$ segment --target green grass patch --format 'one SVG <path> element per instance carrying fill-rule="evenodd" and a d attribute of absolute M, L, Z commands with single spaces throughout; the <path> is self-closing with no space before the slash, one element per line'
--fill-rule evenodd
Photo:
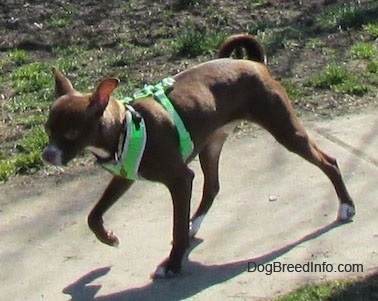
<path fill-rule="evenodd" d="M 365 94 L 370 91 L 370 87 L 365 84 L 360 82 L 358 77 L 350 72 L 346 66 L 347 65 L 333 63 L 329 65 L 318 75 L 306 83 L 307 86 L 323 89 L 327 89 L 337 93 L 357 95 L 361 96 Z"/>
<path fill-rule="evenodd" d="M 11 73 L 12 86 L 16 94 L 22 94 L 32 92 L 40 91 L 47 88 L 51 87 L 52 81 L 51 74 L 47 72 L 48 68 L 47 64 L 43 63 L 36 62 L 24 65 L 23 65 L 16 69 Z"/>
<path fill-rule="evenodd" d="M 298 83 L 297 83 L 293 80 L 289 78 L 283 78 L 285 79 L 281 79 L 281 83 L 285 88 L 286 91 L 288 95 L 291 100 L 299 100 L 305 96 L 305 92 Z"/>
<path fill-rule="evenodd" d="M 43 165 L 43 161 L 41 155 L 41 151 L 39 150 L 37 151 L 33 151 L 26 154 L 19 155 L 15 157 L 12 161 L 15 167 L 15 174 L 32 174 L 39 170 L 42 165 Z"/>
<path fill-rule="evenodd" d="M 115 55 L 108 58 L 107 62 L 110 67 L 114 67 L 127 66 L 130 62 L 129 55 L 125 52 L 124 51 L 116 55 L 115 53 Z"/>
<path fill-rule="evenodd" d="M 311 86 L 318 88 L 325 89 L 330 89 L 332 86 L 341 84 L 349 79 L 350 79 L 349 71 L 345 65 L 333 63 L 327 66 L 326 69 L 317 76 L 310 82 Z"/>
<path fill-rule="evenodd" d="M 66 16 L 62 16 L 64 17 L 52 17 L 50 21 L 49 22 L 50 26 L 54 28 L 61 28 L 69 26 L 71 22 L 71 18 Z"/>
<path fill-rule="evenodd" d="M 32 174 L 36 172 L 43 164 L 40 151 L 35 151 L 25 154 L 21 154 L 13 156 L 6 160 L 0 160 L 0 180 L 1 182 L 5 181 L 15 174 Z"/>
<path fill-rule="evenodd" d="M 367 70 L 368 72 L 378 74 L 378 60 L 373 60 L 369 62 L 367 66 Z"/>
<path fill-rule="evenodd" d="M 104 61 L 111 64 L 109 66 L 118 67 L 131 67 L 136 64 L 141 60 L 146 61 L 153 60 L 159 56 L 164 56 L 168 53 L 172 52 L 172 48 L 178 45 L 170 40 L 162 40 L 147 47 L 137 46 L 127 47 L 123 47 L 122 51 L 118 52 L 112 56 L 106 57 Z M 105 65 L 108 66 L 108 64 Z"/>
<path fill-rule="evenodd" d="M 175 8 L 180 9 L 185 9 L 196 6 L 201 5 L 209 4 L 208 3 L 208 1 L 202 0 L 175 0 L 173 3 Z"/>
<path fill-rule="evenodd" d="M 16 147 L 20 152 L 26 153 L 30 153 L 36 151 L 42 152 L 41 151 L 43 147 L 43 146 L 47 144 L 47 135 L 45 134 L 44 127 L 41 125 L 32 128 L 28 135 L 21 139 L 17 142 Z"/>
<path fill-rule="evenodd" d="M 326 300 L 333 295 L 345 290 L 348 285 L 350 285 L 350 281 L 335 281 L 333 282 L 327 282 L 322 284 L 314 285 L 306 285 L 302 287 L 287 295 L 280 297 L 274 299 L 274 301 L 305 301 L 318 300 L 316 301 Z"/>
<path fill-rule="evenodd" d="M 370 91 L 371 91 L 371 87 L 368 85 L 361 83 L 360 83 L 354 78 L 352 78 L 340 84 L 332 86 L 331 90 L 332 90 L 337 93 L 342 94 L 348 94 L 353 95 L 362 96 L 366 94 Z"/>
<path fill-rule="evenodd" d="M 4 153 L 0 159 L 0 181 L 5 181 L 11 176 L 17 174 L 33 173 L 39 169 L 43 164 L 41 157 L 41 151 L 47 140 L 43 127 L 46 117 L 46 110 L 50 106 L 53 88 L 53 81 L 49 64 L 36 62 L 23 64 L 19 66 L 14 66 L 9 77 L 4 83 L 7 89 L 12 93 L 5 103 L 3 107 L 8 114 L 16 116 L 9 121 L 11 126 L 22 126 L 24 135 L 22 139 L 15 141 L 14 147 L 11 153 Z M 18 61 L 23 55 L 18 54 L 18 51 L 12 51 L 13 59 Z"/>
<path fill-rule="evenodd" d="M 14 163 L 12 162 L 15 160 L 8 159 L 10 160 L 0 159 L 0 182 L 6 181 L 7 179 L 16 173 L 16 167 Z"/>
<path fill-rule="evenodd" d="M 80 63 L 77 57 L 73 56 L 74 57 L 62 57 L 57 60 L 57 66 L 56 66 L 59 70 L 65 74 L 69 73 L 70 72 L 77 71 L 80 67 Z M 51 75 L 52 77 L 52 72 Z"/>
<path fill-rule="evenodd" d="M 20 65 L 26 63 L 28 59 L 28 55 L 26 51 L 21 49 L 16 49 L 18 48 L 11 50 L 8 54 L 10 61 L 17 65 Z"/>
<path fill-rule="evenodd" d="M 373 40 L 374 39 L 378 38 L 378 23 L 368 23 L 370 24 L 363 25 L 363 30 L 368 33 L 368 34 L 372 36 Z"/>
<path fill-rule="evenodd" d="M 277 26 L 277 24 L 271 20 L 267 19 L 259 19 L 259 20 L 251 22 L 251 23 L 247 25 L 247 31 L 253 35 L 258 35 L 263 32 L 269 29 L 276 28 Z"/>
<path fill-rule="evenodd" d="M 326 6 L 326 8 L 319 14 L 315 20 L 315 28 L 320 31 L 330 31 L 335 30 L 339 28 L 345 29 L 350 28 L 360 29 L 364 24 L 368 24 L 375 21 L 378 17 L 378 2 L 375 1 L 370 3 L 359 3 L 337 4 Z"/>
<path fill-rule="evenodd" d="M 352 58 L 357 59 L 372 59 L 376 57 L 376 51 L 372 43 L 364 42 L 360 42 L 355 44 L 350 48 L 349 52 L 349 56 Z"/>
<path fill-rule="evenodd" d="M 332 301 L 357 301 L 378 300 L 378 274 L 353 280 L 338 280 L 325 282 L 319 284 L 305 285 L 290 293 L 273 299 L 275 301 L 321 301 L 325 300 Z"/>
<path fill-rule="evenodd" d="M 4 106 L 6 110 L 12 113 L 16 113 L 29 112 L 35 110 L 40 112 L 49 107 L 51 103 L 52 95 L 52 89 L 48 91 L 43 91 L 40 93 L 27 93 L 24 95 L 17 95 L 11 98 Z"/>
<path fill-rule="evenodd" d="M 261 7 L 267 6 L 269 5 L 269 1 L 267 0 L 252 0 L 248 2 L 250 3 L 249 4 L 250 8 L 255 9 L 257 9 Z"/>
<path fill-rule="evenodd" d="M 41 156 L 42 149 L 47 142 L 47 137 L 44 131 L 43 126 L 39 125 L 39 126 L 34 127 L 29 131 L 28 135 L 16 142 L 16 147 L 17 153 L 16 153 L 10 157 L 4 158 L 3 155 L 0 161 L 0 181 L 5 181 L 10 177 L 15 174 L 31 174 L 37 171 L 43 164 Z"/>
<path fill-rule="evenodd" d="M 45 115 L 46 114 L 42 114 L 34 115 L 34 114 L 30 116 L 17 117 L 14 119 L 12 119 L 11 124 L 14 125 L 21 125 L 28 129 L 39 125 L 44 124 L 47 118 Z"/>
<path fill-rule="evenodd" d="M 204 26 L 193 23 L 189 23 L 187 22 L 178 34 L 177 39 L 174 41 L 172 46 L 176 55 L 182 57 L 194 58 L 200 55 L 206 55 L 210 54 L 218 49 L 221 43 L 225 40 L 228 35 L 226 32 L 213 28 L 204 27 Z"/>
<path fill-rule="evenodd" d="M 263 45 L 266 52 L 268 56 L 273 56 L 279 49 L 286 48 L 290 48 L 296 45 L 300 45 L 306 38 L 307 32 L 300 28 L 292 24 L 279 28 L 268 28 L 263 31 L 257 32 L 257 35 Z"/>
<path fill-rule="evenodd" d="M 306 41 L 306 46 L 309 48 L 314 49 L 321 48 L 325 47 L 326 44 L 325 41 L 320 38 L 311 38 Z"/>

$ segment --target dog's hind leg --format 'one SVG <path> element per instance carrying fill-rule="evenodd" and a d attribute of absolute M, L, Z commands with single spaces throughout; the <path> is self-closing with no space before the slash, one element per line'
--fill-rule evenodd
<path fill-rule="evenodd" d="M 289 120 L 282 122 L 280 126 L 275 125 L 274 127 L 267 126 L 267 128 L 277 140 L 289 150 L 297 154 L 320 168 L 327 176 L 331 181 L 335 189 L 337 195 L 340 201 L 340 205 L 338 215 L 338 220 L 343 221 L 349 221 L 355 215 L 355 206 L 351 197 L 348 192 L 343 180 L 341 173 L 337 164 L 336 159 L 327 154 L 318 148 L 316 144 L 309 138 L 305 130 L 298 120 L 295 116 L 290 116 Z"/>
<path fill-rule="evenodd" d="M 198 208 L 190 220 L 189 236 L 193 238 L 198 231 L 203 220 L 206 214 L 210 208 L 215 198 L 219 191 L 219 173 L 218 169 L 219 165 L 220 154 L 224 143 L 229 134 L 224 126 L 213 133 L 205 146 L 199 154 L 199 158 L 204 177 L 204 181 L 202 198 Z"/>

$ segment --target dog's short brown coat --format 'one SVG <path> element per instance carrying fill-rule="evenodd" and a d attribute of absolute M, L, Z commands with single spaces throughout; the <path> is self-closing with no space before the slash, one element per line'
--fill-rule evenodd
<path fill-rule="evenodd" d="M 219 57 L 228 57 L 234 49 L 246 49 L 248 55 L 251 60 L 239 60 L 227 58 L 221 58 L 203 63 L 193 67 L 174 76 L 176 83 L 168 95 L 191 135 L 194 145 L 194 151 L 188 162 L 198 154 L 204 177 L 203 195 L 200 205 L 190 220 L 195 221 L 206 214 L 219 190 L 218 171 L 219 158 L 222 147 L 228 135 L 225 125 L 241 119 L 252 121 L 260 125 L 272 134 L 283 146 L 319 167 L 328 177 L 333 184 L 343 210 L 339 215 L 339 220 L 349 220 L 354 214 L 354 204 L 345 186 L 335 159 L 320 150 L 309 137 L 297 118 L 287 94 L 281 84 L 272 78 L 265 64 L 265 57 L 261 46 L 254 38 L 247 35 L 236 35 L 229 38 L 223 45 L 219 53 Z M 58 70 L 54 70 L 58 100 L 53 104 L 46 126 L 50 140 L 49 144 L 44 153 L 45 160 L 55 164 L 66 163 L 74 157 L 81 148 L 89 147 L 111 157 L 117 150 L 119 136 L 122 131 L 126 108 L 110 95 L 118 84 L 118 80 L 111 78 L 103 80 L 92 94 L 82 94 L 76 91 L 69 80 Z M 151 97 L 134 102 L 133 106 L 145 119 L 148 135 L 146 147 L 140 166 L 140 173 L 146 179 L 163 183 L 169 188 L 173 202 L 173 246 L 169 256 L 158 268 L 154 276 L 163 276 L 180 271 L 182 258 L 189 244 L 189 220 L 193 173 L 183 160 L 179 151 L 177 132 L 172 120 L 163 107 Z M 101 241 L 110 245 L 118 245 L 118 238 L 111 232 L 104 229 L 102 216 L 132 184 L 131 180 L 118 177 L 114 177 L 88 217 L 89 226 Z"/>

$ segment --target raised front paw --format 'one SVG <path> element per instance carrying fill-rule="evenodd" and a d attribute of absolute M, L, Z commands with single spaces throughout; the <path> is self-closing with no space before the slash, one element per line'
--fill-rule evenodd
<path fill-rule="evenodd" d="M 111 231 L 106 230 L 103 226 L 102 220 L 94 217 L 90 215 L 88 218 L 88 223 L 89 227 L 99 240 L 104 243 L 108 245 L 117 247 L 119 245 L 120 241 L 118 237 Z"/>
<path fill-rule="evenodd" d="M 118 247 L 120 243 L 120 241 L 117 235 L 114 234 L 113 231 L 106 231 L 103 233 L 95 233 L 97 238 L 102 242 L 106 244 L 111 246 Z"/>
<path fill-rule="evenodd" d="M 156 267 L 156 270 L 149 276 L 153 279 L 166 279 L 171 278 L 176 276 L 180 273 L 181 269 L 181 263 L 177 264 L 172 263 L 168 257 L 163 263 Z"/>

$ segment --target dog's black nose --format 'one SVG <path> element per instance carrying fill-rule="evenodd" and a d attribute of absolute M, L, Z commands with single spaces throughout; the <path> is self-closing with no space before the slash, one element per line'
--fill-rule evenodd
<path fill-rule="evenodd" d="M 42 154 L 42 159 L 46 162 L 52 164 L 53 164 L 54 158 L 55 157 L 54 152 L 49 149 L 45 149 L 43 153 Z"/>
<path fill-rule="evenodd" d="M 43 151 L 42 155 L 42 159 L 46 162 L 50 164 L 57 165 L 61 165 L 62 163 L 61 153 L 60 150 L 53 146 L 49 146 Z"/>

